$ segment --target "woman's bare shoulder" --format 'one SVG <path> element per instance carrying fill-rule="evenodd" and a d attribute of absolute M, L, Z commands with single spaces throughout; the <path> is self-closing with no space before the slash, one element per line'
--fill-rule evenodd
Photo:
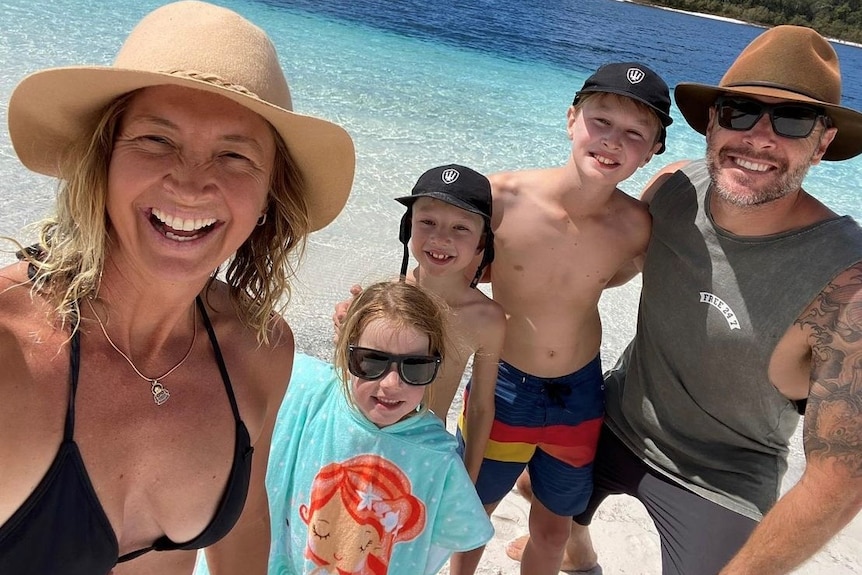
<path fill-rule="evenodd" d="M 36 332 L 39 325 L 50 325 L 50 308 L 48 303 L 34 291 L 27 275 L 27 266 L 23 263 L 16 263 L 0 269 L 0 326 L 13 331 L 27 331 Z"/>
<path fill-rule="evenodd" d="M 31 290 L 24 264 L 14 264 L 0 269 L 0 367 L 0 389 L 8 404 L 13 405 L 20 394 L 31 390 L 34 380 L 39 380 L 41 374 L 51 373 L 58 365 L 67 363 L 64 359 L 58 360 L 62 347 L 67 343 L 69 335 L 68 329 L 63 330 L 52 318 L 50 305 Z"/>
<path fill-rule="evenodd" d="M 5 295 L 9 291 L 16 288 L 23 288 L 23 291 L 29 291 L 29 280 L 27 274 L 27 264 L 22 262 L 16 262 L 0 268 L 0 296 Z M 22 290 L 15 290 L 17 292 Z"/>
<path fill-rule="evenodd" d="M 231 352 L 240 364 L 255 364 L 262 361 L 269 362 L 269 370 L 290 369 L 291 364 L 278 361 L 284 354 L 293 355 L 294 341 L 292 331 L 284 318 L 275 313 L 271 315 L 267 327 L 267 341 L 260 342 L 256 332 L 238 314 L 228 295 L 227 285 L 215 281 L 201 297 L 205 304 L 207 313 L 223 351 L 228 347 L 232 348 Z"/>

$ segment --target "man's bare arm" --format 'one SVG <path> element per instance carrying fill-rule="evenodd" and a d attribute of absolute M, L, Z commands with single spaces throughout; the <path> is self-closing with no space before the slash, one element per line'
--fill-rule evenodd
<path fill-rule="evenodd" d="M 648 205 L 655 193 L 665 182 L 671 175 L 691 162 L 686 160 L 672 163 L 664 167 L 651 178 L 642 191 L 640 199 Z"/>
<path fill-rule="evenodd" d="M 858 263 L 839 276 L 820 294 L 797 323 L 808 335 L 811 346 L 812 382 L 805 417 L 803 439 L 806 458 L 806 469 L 801 479 L 769 512 L 737 555 L 721 573 L 727 575 L 756 573 L 760 575 L 788 573 L 815 553 L 855 517 L 862 507 L 862 263 Z"/>
<path fill-rule="evenodd" d="M 613 277 L 608 282 L 605 287 L 608 288 L 618 287 L 623 285 L 642 272 L 644 258 L 646 254 L 641 254 L 641 255 L 630 261 L 617 271 Z"/>
<path fill-rule="evenodd" d="M 618 287 L 625 284 L 637 275 L 642 272 L 644 263 L 646 246 L 644 244 L 644 253 L 641 253 L 621 267 L 607 283 L 606 288 Z M 668 178 L 680 168 L 686 165 L 687 161 L 676 162 L 664 167 L 656 174 L 651 179 L 643 189 L 640 200 L 648 205 L 655 193 L 657 189 L 661 187 Z"/>

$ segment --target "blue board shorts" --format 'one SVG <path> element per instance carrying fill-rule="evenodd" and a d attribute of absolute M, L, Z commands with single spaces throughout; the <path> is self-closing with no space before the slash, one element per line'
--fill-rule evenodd
<path fill-rule="evenodd" d="M 593 463 L 604 415 L 604 388 L 600 357 L 596 358 L 571 375 L 554 378 L 536 377 L 523 372 L 504 361 L 500 362 L 495 394 L 495 416 L 476 487 L 483 504 L 498 503 L 512 488 L 525 467 L 529 468 L 534 496 L 553 513 L 562 516 L 580 514 L 586 507 L 592 492 Z M 456 434 L 462 455 L 465 448 L 465 417 L 462 411 Z M 470 386 L 468 382 L 464 404 L 466 411 Z"/>

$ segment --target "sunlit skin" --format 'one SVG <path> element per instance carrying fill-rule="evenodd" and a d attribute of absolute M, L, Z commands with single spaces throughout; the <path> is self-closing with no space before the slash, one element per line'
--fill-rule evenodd
<path fill-rule="evenodd" d="M 427 400 L 429 410 L 445 421 L 460 385 L 467 362 L 472 359 L 470 400 L 466 412 L 466 425 L 473 430 L 467 435 L 464 462 L 474 482 L 478 475 L 494 414 L 494 397 L 499 357 L 505 330 L 505 314 L 502 307 L 479 290 L 469 287 L 483 256 L 482 237 L 486 228 L 483 217 L 443 201 L 419 196 L 412 205 L 410 250 L 418 263 L 407 275 L 406 282 L 417 284 L 443 299 L 447 305 L 448 327 L 450 337 L 446 338 L 445 360 L 440 367 Z M 337 330 L 350 302 L 337 304 L 333 319 Z M 359 286 L 353 286 L 352 295 L 358 294 Z"/>
<path fill-rule="evenodd" d="M 468 267 L 474 268 L 473 260 L 478 252 L 484 226 L 483 217 L 442 201 L 422 196 L 414 203 L 412 211 L 412 225 L 411 250 L 423 272 L 432 276 L 447 274 L 462 270 Z"/>
<path fill-rule="evenodd" d="M 649 216 L 644 206 L 616 186 L 649 161 L 661 145 L 656 142 L 660 127 L 657 116 L 625 98 L 599 93 L 568 109 L 566 129 L 572 144 L 566 165 L 553 168 L 498 173 L 491 176 L 494 206 L 495 259 L 491 273 L 494 299 L 504 307 L 508 316 L 502 359 L 527 372 L 541 377 L 557 377 L 575 372 L 594 358 L 600 349 L 601 327 L 597 305 L 604 288 L 624 282 L 635 274 L 633 260 L 642 253 L 649 238 Z"/>
<path fill-rule="evenodd" d="M 710 111 L 710 119 L 707 130 L 707 165 L 714 184 L 713 189 L 722 200 L 737 206 L 757 206 L 783 198 L 801 190 L 803 181 L 810 167 L 819 164 L 823 154 L 836 133 L 836 128 L 826 128 L 822 121 L 818 122 L 811 134 L 805 138 L 790 138 L 779 136 L 773 131 L 768 114 L 764 114 L 750 130 L 738 131 L 721 128 L 718 124 L 714 106 Z M 751 99 L 769 103 L 781 102 L 775 98 L 761 97 Z"/>
<path fill-rule="evenodd" d="M 624 283 L 636 273 L 635 260 L 644 252 L 649 238 L 649 215 L 645 206 L 616 186 L 644 166 L 661 147 L 657 141 L 661 126 L 655 114 L 627 98 L 597 93 L 568 108 L 566 129 L 572 145 L 567 163 L 559 167 L 499 173 L 491 176 L 494 212 L 492 224 L 495 235 L 495 257 L 490 274 L 494 298 L 506 310 L 507 322 L 501 359 L 528 373 L 542 377 L 561 377 L 575 372 L 596 357 L 601 347 L 602 327 L 597 304 L 605 288 Z M 571 529 L 571 517 L 558 516 L 538 501 L 531 506 L 529 522 L 531 535 L 538 535 L 522 561 L 522 574 L 557 573 L 563 553 L 562 544 Z M 475 574 L 483 549 L 455 554 L 449 564 L 452 575 Z M 485 505 L 490 515 L 499 502 Z"/>
<path fill-rule="evenodd" d="M 326 563 L 321 569 L 331 573 L 345 572 L 352 573 L 360 573 L 370 554 L 381 554 L 381 540 L 376 530 L 370 525 L 356 527 L 356 521 L 346 509 L 340 496 L 336 494 L 325 505 L 314 511 L 308 524 L 308 546 L 315 556 Z"/>
<path fill-rule="evenodd" d="M 411 251 L 419 264 L 408 277 L 408 281 L 414 281 L 443 298 L 449 307 L 450 333 L 446 356 L 434 384 L 434 392 L 428 407 L 445 422 L 454 397 L 458 392 L 466 365 L 472 353 L 471 389 L 465 412 L 465 440 L 464 461 L 473 482 L 477 478 L 493 420 L 495 407 L 494 397 L 499 357 L 505 330 L 505 314 L 501 306 L 492 301 L 481 290 L 469 288 L 483 255 L 485 222 L 483 217 L 445 202 L 426 197 L 418 199 L 413 205 Z"/>
<path fill-rule="evenodd" d="M 351 387 L 355 404 L 370 421 L 381 428 L 391 425 L 414 413 L 424 398 L 426 386 L 414 386 L 402 382 L 394 366 L 381 380 L 367 381 L 351 375 Z M 396 326 L 384 319 L 376 319 L 367 325 L 356 345 L 395 354 L 406 354 L 429 355 L 429 337 L 409 327 Z"/>
<path fill-rule="evenodd" d="M 765 113 L 750 130 L 736 131 L 720 127 L 712 107 L 707 128 L 707 164 L 713 184 L 711 202 L 712 216 L 718 225 L 740 235 L 762 236 L 799 228 L 836 216 L 804 191 L 802 185 L 809 168 L 819 163 L 838 131 L 833 127 L 827 128 L 821 119 L 807 138 L 786 138 L 775 133 Z M 764 528 L 765 523 L 774 532 L 783 524 L 799 524 L 786 509 L 805 505 L 826 510 L 822 514 L 839 523 L 843 510 L 827 508 L 840 498 L 827 494 L 816 503 L 815 494 L 808 486 L 824 479 L 810 479 L 810 476 L 823 473 L 820 463 L 808 453 L 816 445 L 838 460 L 846 453 L 853 453 L 846 461 L 858 462 L 858 445 L 841 452 L 848 444 L 845 436 L 852 438 L 858 419 L 858 403 L 834 394 L 826 400 L 820 400 L 810 391 L 818 376 L 811 364 L 812 354 L 811 345 L 804 333 L 793 326 L 779 341 L 770 363 L 770 379 L 778 390 L 791 399 L 809 398 L 804 441 L 808 466 L 800 485 L 785 496 L 764 519 L 759 528 L 765 535 L 758 540 L 756 534 L 722 573 L 751 573 L 752 557 L 769 556 L 771 551 L 787 544 L 775 542 L 782 538 Z M 574 523 L 567 545 L 563 565 L 566 570 L 585 570 L 596 566 L 597 556 L 587 527 Z M 842 310 L 858 291 L 858 279 L 830 293 L 841 295 L 824 307 L 832 310 Z M 843 338 L 836 318 L 835 324 L 824 330 L 820 320 L 816 321 L 817 331 L 827 333 L 829 356 L 843 358 L 848 355 L 833 350 Z M 685 164 L 681 162 L 664 168 L 647 189 L 643 199 L 649 201 L 663 179 Z M 521 477 L 518 483 L 519 492 L 530 494 L 528 478 Z M 784 101 L 776 98 L 745 96 L 750 99 L 772 104 Z M 523 538 L 511 547 L 510 556 L 517 556 L 523 549 Z M 833 474 L 830 480 L 841 483 L 841 474 Z M 778 565 L 772 556 L 762 564 Z M 790 572 L 783 567 L 776 567 L 775 572 Z M 832 360 L 825 364 L 841 364 Z M 811 539 L 810 530 L 805 537 Z"/>
<path fill-rule="evenodd" d="M 93 170 L 92 178 L 105 178 L 105 185 L 85 185 L 98 213 L 103 206 L 108 216 L 105 258 L 93 299 L 81 305 L 79 384 L 75 396 L 74 435 L 98 507 L 102 509 L 120 555 L 146 548 L 163 536 L 180 543 L 193 540 L 204 531 L 216 515 L 233 462 L 237 424 L 194 297 L 201 294 L 229 371 L 239 414 L 258 453 L 268 453 L 276 413 L 290 376 L 294 347 L 289 325 L 277 317 L 266 330 L 270 343 L 261 345 L 244 321 L 250 316 L 232 307 L 226 284 L 217 280 L 203 293 L 212 271 L 230 257 L 252 232 L 266 204 L 276 153 L 273 129 L 259 116 L 228 99 L 198 90 L 161 86 L 136 91 L 120 110 L 107 168 Z M 0 524 L 19 508 L 48 470 L 60 444 L 69 400 L 70 325 L 55 322 L 50 301 L 30 293 L 24 266 L 5 267 L 0 274 L 0 332 L 11 336 L 0 347 L 3 396 L 17 398 L 0 411 L 1 434 L 16 451 L 3 450 L 0 478 Z M 245 508 L 231 533 L 205 551 L 213 572 L 240 572 L 232 567 L 241 562 L 246 573 L 264 573 L 269 543 L 268 507 L 265 489 L 266 457 L 254 457 Z M 148 554 L 113 567 L 111 573 L 127 575 L 191 573 L 195 559 L 193 550 Z M 135 370 L 152 377 L 161 376 L 171 396 L 168 404 L 156 408 L 148 383 Z M 82 221 L 81 233 L 101 234 L 86 221 Z M 95 314 L 106 324 L 106 338 L 98 326 Z"/>
<path fill-rule="evenodd" d="M 641 109 L 629 99 L 604 95 L 597 95 L 586 100 L 578 108 L 570 107 L 568 114 L 567 128 L 572 144 L 572 158 L 585 181 L 606 179 L 615 185 L 629 177 L 650 159 L 656 148 L 656 136 L 659 126 L 657 118 Z"/>
<path fill-rule="evenodd" d="M 169 86 L 146 88 L 133 97 L 121 121 L 109 167 L 107 209 L 111 224 L 110 234 L 117 241 L 111 256 L 143 274 L 169 279 L 187 278 L 191 274 L 208 275 L 234 252 L 252 232 L 258 219 L 265 210 L 275 155 L 273 130 L 263 118 L 227 98 L 198 90 Z"/>

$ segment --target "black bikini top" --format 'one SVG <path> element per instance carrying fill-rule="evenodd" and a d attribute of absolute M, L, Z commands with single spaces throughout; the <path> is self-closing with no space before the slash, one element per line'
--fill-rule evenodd
<path fill-rule="evenodd" d="M 130 560 L 150 551 L 191 550 L 210 546 L 225 536 L 236 523 L 244 507 L 249 485 L 253 450 L 247 430 L 240 416 L 230 381 L 215 334 L 201 299 L 197 297 L 197 303 L 212 345 L 236 424 L 234 457 L 227 484 L 214 516 L 202 533 L 187 543 L 175 543 L 163 535 L 150 546 L 119 557 L 119 545 L 116 537 L 92 486 L 74 438 L 74 405 L 80 360 L 80 337 L 76 330 L 71 340 L 70 365 L 70 392 L 63 441 L 51 466 L 37 487 L 22 505 L 0 528 L 0 574 L 31 575 L 90 575 L 107 574 L 117 563 Z"/>

